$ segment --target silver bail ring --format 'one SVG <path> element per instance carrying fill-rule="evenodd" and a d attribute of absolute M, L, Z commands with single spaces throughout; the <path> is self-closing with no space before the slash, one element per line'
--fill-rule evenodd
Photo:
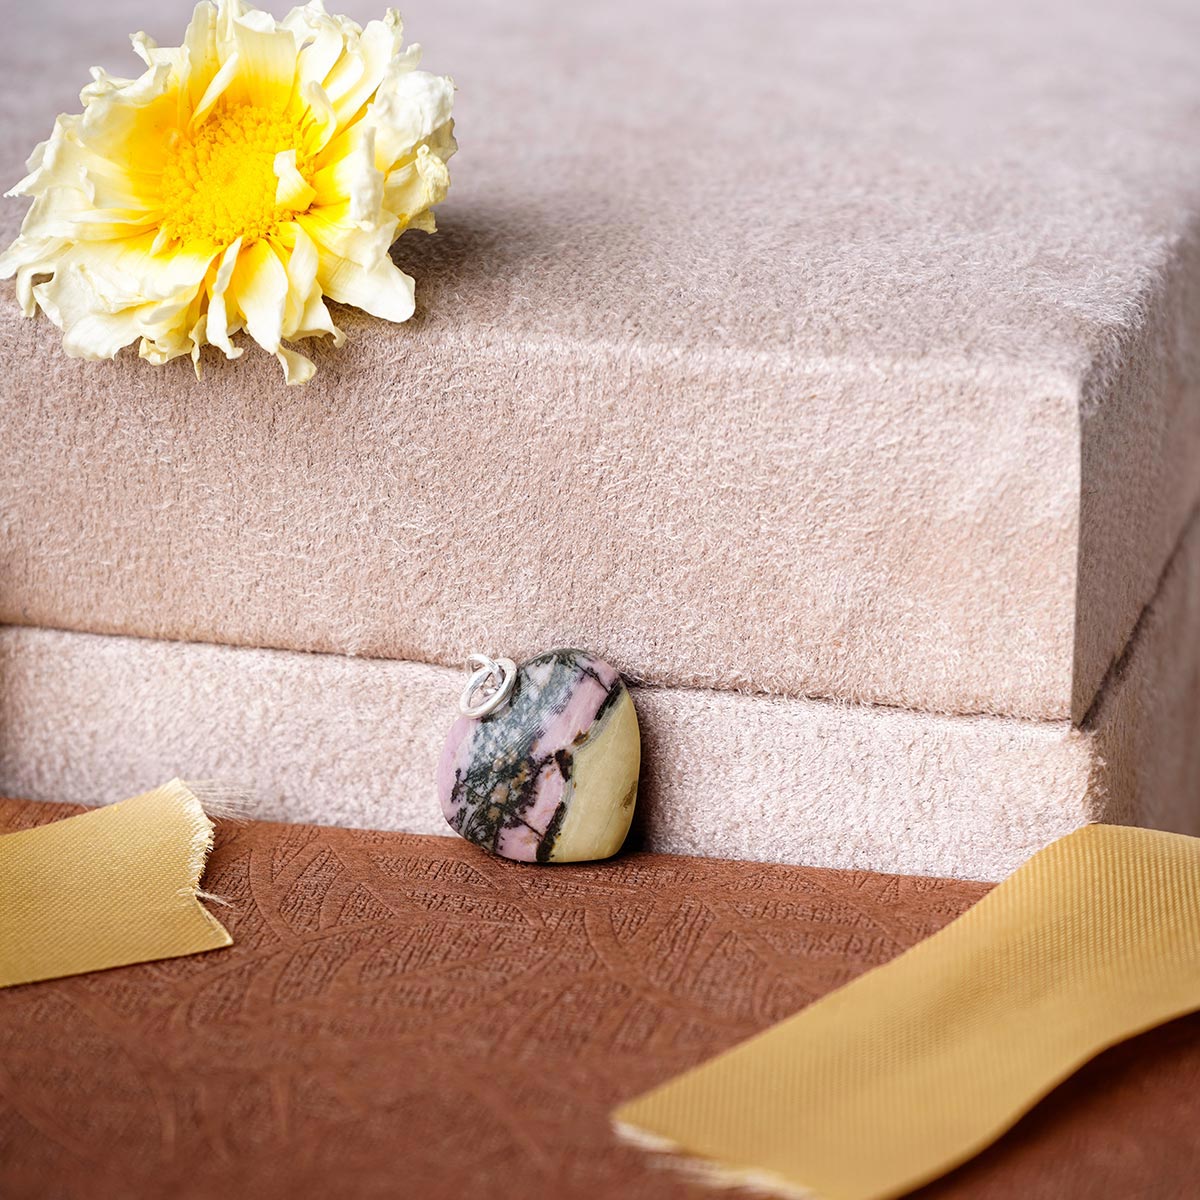
<path fill-rule="evenodd" d="M 474 653 L 467 658 L 467 668 L 477 667 L 468 680 L 459 700 L 459 710 L 465 716 L 478 719 L 489 715 L 508 702 L 516 681 L 517 667 L 513 660 L 505 658 L 495 660 L 481 653 Z M 484 698 L 475 704 L 474 697 L 481 691 Z"/>

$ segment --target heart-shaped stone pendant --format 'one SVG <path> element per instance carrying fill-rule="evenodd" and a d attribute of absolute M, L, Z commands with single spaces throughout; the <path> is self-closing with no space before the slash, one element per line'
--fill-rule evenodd
<path fill-rule="evenodd" d="M 517 667 L 509 660 L 472 656 L 471 663 L 478 665 L 459 704 L 463 714 L 451 728 L 438 765 L 437 784 L 444 817 L 460 836 L 502 857 L 527 862 L 576 862 L 608 858 L 621 847 L 633 816 L 640 763 L 640 735 L 632 698 L 616 669 L 579 649 L 557 649 L 540 655 Z"/>

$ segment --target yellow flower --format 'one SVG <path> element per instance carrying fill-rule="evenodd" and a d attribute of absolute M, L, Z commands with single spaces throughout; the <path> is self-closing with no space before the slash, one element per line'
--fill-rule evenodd
<path fill-rule="evenodd" d="M 97 68 L 81 96 L 83 114 L 59 116 L 50 139 L 34 149 L 26 177 L 9 194 L 33 197 L 20 236 L 0 258 L 0 279 L 14 276 L 25 315 L 40 307 L 61 330 L 67 354 L 88 359 L 110 358 L 136 340 L 142 357 L 158 365 L 187 353 L 200 374 L 200 347 L 215 344 L 231 359 L 243 353 L 230 339 L 239 329 L 280 360 L 288 383 L 304 383 L 316 370 L 310 360 L 282 343 L 327 334 L 343 342 L 324 301 L 328 298 L 392 321 L 405 321 L 414 311 L 414 281 L 392 264 L 388 247 L 409 226 L 433 232 L 432 210 L 450 186 L 446 162 L 454 151 L 451 80 L 418 70 L 419 46 L 401 52 L 401 21 L 394 11 L 364 27 L 326 12 L 319 0 L 293 10 L 281 22 L 236 0 L 201 0 L 179 48 L 159 48 L 142 33 L 131 40 L 147 69 L 136 79 L 117 79 Z"/>

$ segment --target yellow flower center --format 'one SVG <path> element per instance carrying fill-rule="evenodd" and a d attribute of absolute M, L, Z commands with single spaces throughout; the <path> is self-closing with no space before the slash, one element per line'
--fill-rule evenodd
<path fill-rule="evenodd" d="M 295 214 L 276 205 L 277 178 L 273 164 L 279 151 L 297 150 L 297 170 L 307 178 L 308 162 L 301 133 L 294 121 L 278 111 L 251 105 L 217 106 L 198 130 L 190 134 L 180 131 L 173 132 L 161 178 L 162 227 L 167 236 L 183 242 L 199 241 L 228 245 L 240 236 L 246 245 L 273 232 Z"/>

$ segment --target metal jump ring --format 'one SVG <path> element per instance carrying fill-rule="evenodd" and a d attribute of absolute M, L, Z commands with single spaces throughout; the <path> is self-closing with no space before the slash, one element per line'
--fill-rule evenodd
<path fill-rule="evenodd" d="M 459 700 L 459 710 L 465 716 L 478 719 L 490 715 L 506 703 L 511 695 L 516 681 L 517 667 L 513 660 L 506 658 L 494 660 L 480 652 L 468 656 L 467 667 L 478 664 L 478 668 L 469 678 Z M 473 703 L 474 695 L 482 689 L 486 689 L 484 697 L 479 703 Z M 484 688 L 489 680 L 493 681 L 489 690 Z"/>

